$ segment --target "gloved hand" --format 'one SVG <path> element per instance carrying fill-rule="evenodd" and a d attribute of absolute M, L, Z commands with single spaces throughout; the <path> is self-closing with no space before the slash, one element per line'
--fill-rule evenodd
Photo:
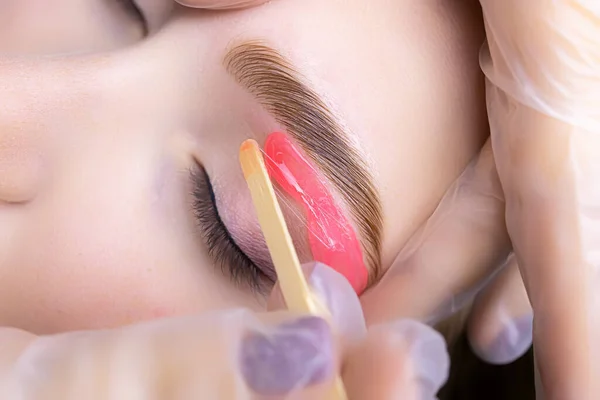
<path fill-rule="evenodd" d="M 481 0 L 489 45 L 482 50 L 481 63 L 488 80 L 487 95 L 493 149 L 499 176 L 506 197 L 506 224 L 534 312 L 534 350 L 540 374 L 541 390 L 546 399 L 600 399 L 600 280 L 600 3 L 595 0 L 567 0 L 505 1 Z"/>
<path fill-rule="evenodd" d="M 511 243 L 506 231 L 503 193 L 497 173 L 490 139 L 477 157 L 449 189 L 431 216 L 406 244 L 379 283 L 364 294 L 361 299 L 368 324 L 384 322 L 402 317 L 413 318 L 433 324 L 455 313 L 471 302 L 479 290 L 487 285 L 486 293 L 498 291 L 497 287 L 502 287 L 502 293 L 508 292 L 503 275 L 495 278 L 495 274 L 504 266 L 511 251 Z M 516 358 L 528 348 L 527 337 L 531 338 L 531 328 L 517 323 L 518 319 L 531 320 L 531 310 L 526 307 L 507 309 L 504 305 L 505 296 L 496 297 L 488 295 L 477 301 L 486 312 L 477 316 L 473 325 L 479 354 L 489 361 L 506 362 Z M 493 317 L 481 322 L 481 315 L 489 315 L 490 310 L 494 311 Z M 510 290 L 517 291 L 512 289 L 515 285 L 511 279 Z M 525 341 L 518 340 L 524 336 Z"/>
<path fill-rule="evenodd" d="M 366 319 L 369 324 L 378 323 L 403 317 L 416 319 L 433 324 L 459 311 L 466 306 L 474 302 L 468 324 L 468 334 L 473 350 L 485 361 L 496 364 L 509 363 L 521 356 L 531 346 L 533 313 L 527 297 L 515 258 L 511 256 L 511 244 L 506 230 L 504 208 L 504 195 L 498 178 L 490 139 L 477 157 L 449 189 L 433 214 L 415 234 L 399 254 L 380 282 L 363 295 L 362 300 Z M 460 332 L 446 332 L 453 337 Z M 459 329 L 463 321 L 457 319 Z"/>
<path fill-rule="evenodd" d="M 470 326 L 473 347 L 488 360 L 505 363 L 526 349 L 533 325 L 536 357 L 540 378 L 538 392 L 555 399 L 600 399 L 599 304 L 598 274 L 599 270 L 600 141 L 600 3 L 594 0 L 518 1 L 482 0 L 489 44 L 482 50 L 481 63 L 488 80 L 487 95 L 491 129 L 491 141 L 445 196 L 436 211 L 401 253 L 381 283 L 363 297 L 367 321 L 380 321 L 404 315 L 425 319 L 441 318 L 467 302 L 478 289 L 491 282 L 477 298 Z M 517 257 L 506 259 L 511 250 L 509 237 Z M 528 299 L 533 306 L 535 317 L 533 323 Z"/>
<path fill-rule="evenodd" d="M 114 330 L 72 333 L 43 337 L 8 328 L 0 329 L 0 392 L 3 398 L 17 399 L 133 399 L 140 398 L 173 399 L 251 399 L 255 398 L 286 399 L 329 399 L 332 380 L 343 362 L 348 393 L 351 399 L 433 399 L 436 392 L 447 377 L 449 362 L 442 337 L 426 326 L 409 321 L 375 327 L 366 334 L 358 299 L 350 286 L 342 276 L 322 265 L 315 265 L 309 273 L 311 286 L 332 311 L 332 328 L 321 318 L 293 315 L 285 311 L 255 314 L 245 310 L 229 310 L 198 316 L 155 321 Z M 273 295 L 270 301 L 270 308 L 280 308 L 279 296 Z"/>

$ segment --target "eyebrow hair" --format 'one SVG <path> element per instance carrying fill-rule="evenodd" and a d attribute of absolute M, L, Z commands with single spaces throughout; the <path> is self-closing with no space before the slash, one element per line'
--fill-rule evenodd
<path fill-rule="evenodd" d="M 351 143 L 347 134 L 318 94 L 305 83 L 303 78 L 285 58 L 275 50 L 259 41 L 248 41 L 231 48 L 225 56 L 224 63 L 226 70 L 261 103 L 300 145 L 333 184 L 349 207 L 362 240 L 365 261 L 371 268 L 370 281 L 379 275 L 381 267 L 381 250 L 383 223 L 381 199 L 373 183 L 373 179 L 361 154 Z"/>

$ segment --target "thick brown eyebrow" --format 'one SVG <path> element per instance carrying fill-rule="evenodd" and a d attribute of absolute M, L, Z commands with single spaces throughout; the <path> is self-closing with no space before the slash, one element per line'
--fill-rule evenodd
<path fill-rule="evenodd" d="M 381 249 L 383 220 L 381 201 L 363 157 L 351 143 L 348 135 L 321 98 L 306 84 L 304 79 L 282 55 L 272 48 L 257 41 L 251 41 L 237 45 L 229 50 L 223 61 L 227 71 L 261 103 L 300 145 L 333 184 L 348 205 L 360 235 L 366 262 L 370 267 L 371 277 L 378 277 L 381 266 Z"/>

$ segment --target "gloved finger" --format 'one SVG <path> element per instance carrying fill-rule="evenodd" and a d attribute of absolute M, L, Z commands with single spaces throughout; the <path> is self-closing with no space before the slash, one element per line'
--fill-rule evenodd
<path fill-rule="evenodd" d="M 600 291 L 598 285 L 600 254 L 598 209 L 600 205 L 600 111 L 600 10 L 595 0 L 551 1 L 505 1 L 481 0 L 489 45 L 482 50 L 481 65 L 488 79 L 487 97 L 492 139 L 499 175 L 506 197 L 506 222 L 534 312 L 534 348 L 544 392 L 547 398 L 568 399 L 600 398 Z"/>
<path fill-rule="evenodd" d="M 175 0 L 182 5 L 195 8 L 199 8 L 215 10 L 223 10 L 232 9 L 245 8 L 262 4 L 270 0 Z"/>
<path fill-rule="evenodd" d="M 38 338 L 31 343 L 13 365 L 12 369 L 2 377 L 0 391 L 6 398 L 61 400 L 88 398 L 140 398 L 189 399 L 208 398 L 231 399 L 256 399 L 260 398 L 287 399 L 321 398 L 330 392 L 338 366 L 337 345 L 328 323 L 323 319 L 316 317 L 300 317 L 285 313 L 254 314 L 244 310 L 233 310 L 200 316 L 157 321 L 118 330 L 74 333 Z"/>
<path fill-rule="evenodd" d="M 318 262 L 312 262 L 303 265 L 303 270 L 312 291 L 326 308 L 329 315 L 326 315 L 337 333 L 349 341 L 357 341 L 364 337 L 366 330 L 364 318 L 360 302 L 353 289 L 345 277 L 326 265 Z M 286 309 L 284 298 L 277 283 L 272 292 L 267 305 L 269 311 Z"/>
<path fill-rule="evenodd" d="M 473 351 L 484 361 L 494 364 L 507 364 L 517 359 L 527 351 L 532 343 L 533 311 L 530 304 L 515 257 L 511 255 L 508 260 L 507 265 L 494 277 L 493 281 L 476 296 L 468 322 L 468 337 Z"/>
<path fill-rule="evenodd" d="M 394 320 L 403 317 L 435 322 L 459 309 L 486 280 L 491 273 L 504 262 L 510 251 L 510 244 L 505 228 L 502 190 L 499 183 L 489 140 L 482 149 L 478 157 L 465 171 L 448 191 L 431 217 L 415 234 L 401 251 L 392 265 L 381 280 L 361 297 L 366 320 L 368 324 Z"/>
<path fill-rule="evenodd" d="M 348 352 L 343 369 L 343 378 L 349 392 L 355 400 L 387 399 L 427 400 L 436 398 L 436 394 L 448 377 L 450 361 L 442 336 L 429 327 L 414 321 L 402 320 L 398 322 L 370 327 L 365 340 Z"/>

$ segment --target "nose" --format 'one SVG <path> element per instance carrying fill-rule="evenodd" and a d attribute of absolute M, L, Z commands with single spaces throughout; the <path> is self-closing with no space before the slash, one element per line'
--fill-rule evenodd
<path fill-rule="evenodd" d="M 90 98 L 96 84 L 91 68 L 77 59 L 70 60 L 13 60 L 0 62 L 0 97 L 3 101 L 0 105 L 0 202 L 19 203 L 31 200 L 35 194 L 35 190 L 45 170 L 45 149 L 55 138 L 53 134 L 58 132 L 71 121 L 83 102 Z"/>

